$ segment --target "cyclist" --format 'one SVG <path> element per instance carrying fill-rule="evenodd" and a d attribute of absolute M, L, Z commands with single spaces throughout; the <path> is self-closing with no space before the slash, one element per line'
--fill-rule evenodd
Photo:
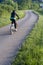
<path fill-rule="evenodd" d="M 16 13 L 14 9 L 11 14 L 11 19 L 10 17 L 11 23 L 11 28 L 14 23 L 15 30 L 17 31 L 17 25 L 15 16 L 17 16 L 19 20 L 19 17 L 17 13 Z"/>

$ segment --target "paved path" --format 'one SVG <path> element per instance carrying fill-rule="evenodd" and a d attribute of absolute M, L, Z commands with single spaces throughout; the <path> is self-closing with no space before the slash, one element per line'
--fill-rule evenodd
<path fill-rule="evenodd" d="M 18 21 L 18 31 L 12 35 L 10 35 L 9 28 L 10 28 L 9 25 L 2 28 L 0 28 L 0 65 L 12 65 L 10 63 L 13 57 L 16 53 L 21 43 L 22 43 L 26 36 L 31 30 L 36 22 L 37 18 L 37 15 L 36 15 L 30 11 L 26 11 L 26 16 L 22 19 Z"/>

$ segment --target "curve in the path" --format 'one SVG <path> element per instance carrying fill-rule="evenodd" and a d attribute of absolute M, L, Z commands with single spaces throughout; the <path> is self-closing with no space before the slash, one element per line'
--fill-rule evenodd
<path fill-rule="evenodd" d="M 19 47 L 20 44 L 21 46 L 21 44 L 25 38 L 26 36 L 30 31 L 33 27 L 35 23 L 37 20 L 37 15 L 36 15 L 30 11 L 26 11 L 26 16 L 24 18 L 17 21 L 18 23 L 18 31 L 13 34 L 14 35 L 8 35 L 10 34 L 9 29 L 10 26 L 9 25 L 2 28 L 0 28 L 0 65 L 12 65 L 10 63 L 14 55 L 16 54 Z"/>

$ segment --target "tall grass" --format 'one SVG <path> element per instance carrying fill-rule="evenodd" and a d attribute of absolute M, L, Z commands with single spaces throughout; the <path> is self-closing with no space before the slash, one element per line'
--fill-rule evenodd
<path fill-rule="evenodd" d="M 28 35 L 26 39 L 22 45 L 20 50 L 19 51 L 17 55 L 13 61 L 12 65 L 43 65 L 43 16 L 39 14 L 39 20 L 37 24 L 36 23 L 35 27 L 30 34 L 31 35 Z"/>
<path fill-rule="evenodd" d="M 0 27 L 4 26 L 10 23 L 10 18 L 9 20 L 10 16 L 10 13 L 6 12 L 8 11 L 3 11 L 1 16 L 0 19 Z"/>

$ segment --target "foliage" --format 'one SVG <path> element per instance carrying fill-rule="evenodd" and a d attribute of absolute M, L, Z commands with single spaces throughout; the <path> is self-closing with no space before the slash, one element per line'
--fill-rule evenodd
<path fill-rule="evenodd" d="M 6 4 L 0 4 L 0 10 L 5 11 L 11 12 L 11 10 L 15 9 L 11 6 Z"/>
<path fill-rule="evenodd" d="M 41 15 L 43 15 L 43 9 L 41 7 L 38 11 L 40 14 Z"/>
<path fill-rule="evenodd" d="M 21 1 L 17 1 L 19 5 L 18 4 L 19 8 L 20 9 L 27 9 L 31 8 L 31 6 L 32 0 L 19 0 Z"/>
<path fill-rule="evenodd" d="M 21 9 L 31 9 L 38 10 L 40 8 L 39 5 L 39 1 L 38 0 L 32 1 L 34 0 L 16 0 L 18 4 L 18 8 Z"/>
<path fill-rule="evenodd" d="M 39 5 L 39 1 L 38 0 L 32 1 L 34 0 L 2 0 L 2 2 L 1 3 L 9 5 L 15 8 L 16 9 L 22 10 L 21 9 L 23 10 L 30 9 L 38 10 L 40 8 Z"/>
<path fill-rule="evenodd" d="M 36 10 L 37 11 L 38 11 L 40 7 L 39 3 L 35 2 L 32 4 L 32 9 Z"/>

